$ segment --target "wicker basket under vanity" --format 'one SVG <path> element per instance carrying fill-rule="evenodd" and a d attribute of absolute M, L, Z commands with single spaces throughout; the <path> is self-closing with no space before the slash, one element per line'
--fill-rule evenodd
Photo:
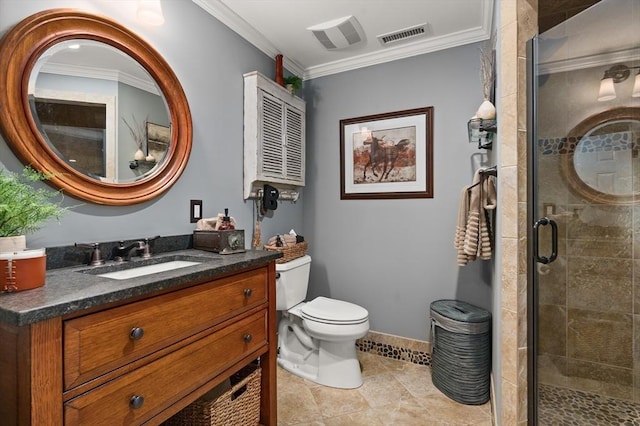
<path fill-rule="evenodd" d="M 210 393 L 203 396 L 179 412 L 163 424 L 166 426 L 182 426 L 186 425 L 193 426 L 254 426 L 260 423 L 261 369 L 256 364 L 250 364 L 230 378 L 231 388 L 218 395 Z"/>

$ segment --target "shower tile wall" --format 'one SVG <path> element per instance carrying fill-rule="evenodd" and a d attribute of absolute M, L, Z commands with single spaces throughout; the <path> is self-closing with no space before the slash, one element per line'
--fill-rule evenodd
<path fill-rule="evenodd" d="M 632 250 L 640 238 L 640 215 L 640 207 L 609 205 L 595 205 L 572 193 L 561 173 L 560 162 L 568 155 L 561 138 L 539 140 L 540 161 L 539 166 L 540 185 L 544 188 L 544 199 L 539 200 L 541 205 L 548 204 L 548 208 L 544 213 L 558 223 L 558 259 L 549 265 L 540 266 L 539 302 L 540 334 L 539 378 L 541 383 L 558 385 L 617 398 L 640 401 L 640 334 L 633 331 L 640 326 L 640 277 L 640 250 Z M 550 249 L 549 230 L 541 230 L 540 250 L 543 255 Z"/>

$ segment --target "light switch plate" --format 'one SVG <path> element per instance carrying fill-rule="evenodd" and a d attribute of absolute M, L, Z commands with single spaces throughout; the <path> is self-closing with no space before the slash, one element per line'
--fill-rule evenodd
<path fill-rule="evenodd" d="M 202 219 L 202 200 L 191 200 L 190 203 L 190 223 L 194 223 L 198 222 L 198 220 Z"/>

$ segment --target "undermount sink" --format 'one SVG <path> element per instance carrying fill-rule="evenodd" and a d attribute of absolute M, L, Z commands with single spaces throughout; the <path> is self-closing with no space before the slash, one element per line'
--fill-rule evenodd
<path fill-rule="evenodd" d="M 105 278 L 118 280 L 122 280 L 144 276 L 167 271 L 190 267 L 206 262 L 212 261 L 212 259 L 204 259 L 199 257 L 175 255 L 171 256 L 124 262 L 125 263 L 118 263 L 77 271 L 82 273 L 94 275 Z"/>
<path fill-rule="evenodd" d="M 172 270 L 183 268 L 200 264 L 201 262 L 175 260 L 152 265 L 142 266 L 111 272 L 100 274 L 97 275 L 101 277 L 120 280 L 138 277 L 157 273 Z"/>

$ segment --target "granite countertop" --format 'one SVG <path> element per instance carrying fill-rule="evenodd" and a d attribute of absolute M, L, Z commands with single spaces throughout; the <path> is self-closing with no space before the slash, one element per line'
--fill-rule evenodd
<path fill-rule="evenodd" d="M 93 268 L 87 265 L 51 270 L 47 272 L 45 285 L 39 288 L 13 293 L 0 293 L 0 321 L 15 326 L 20 326 L 149 293 L 208 278 L 214 278 L 218 275 L 251 267 L 262 266 L 282 256 L 278 251 L 249 251 L 242 253 L 223 255 L 199 250 L 189 249 L 155 255 L 150 259 L 135 258 L 122 264 L 116 264 L 110 261 L 106 265 Z M 192 266 L 138 277 L 119 280 L 97 276 L 95 272 L 104 273 L 130 267 L 158 263 L 164 260 L 184 260 L 202 262 Z"/>

